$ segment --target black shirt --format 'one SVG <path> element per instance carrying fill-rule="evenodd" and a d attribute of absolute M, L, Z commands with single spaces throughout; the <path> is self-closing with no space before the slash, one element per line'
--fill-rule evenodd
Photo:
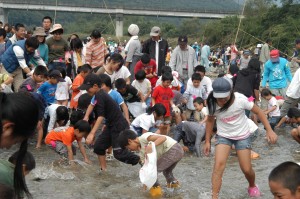
<path fill-rule="evenodd" d="M 94 109 L 98 117 L 101 116 L 105 118 L 106 120 L 106 124 L 108 127 L 115 126 L 117 127 L 120 122 L 124 122 L 127 123 L 127 122 L 122 113 L 120 109 L 118 104 L 105 92 L 102 90 L 100 90 L 100 91 L 96 93 L 91 102 L 95 107 L 95 109 Z"/>
<path fill-rule="evenodd" d="M 120 93 L 126 103 L 127 102 L 131 103 L 134 102 L 140 102 L 140 99 L 138 95 L 138 90 L 132 86 L 130 85 L 126 85 L 126 92 L 122 94 L 123 93 Z"/>

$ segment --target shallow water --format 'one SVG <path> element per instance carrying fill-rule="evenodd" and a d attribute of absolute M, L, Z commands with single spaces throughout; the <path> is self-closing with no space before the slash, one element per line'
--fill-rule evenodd
<path fill-rule="evenodd" d="M 45 145 L 39 150 L 34 149 L 34 145 L 30 145 L 29 149 L 35 156 L 37 164 L 37 168 L 30 173 L 26 178 L 29 189 L 34 198 L 43 199 L 51 199 L 53 198 L 66 199 L 70 198 L 75 199 L 85 198 L 86 199 L 108 199 L 150 198 L 147 192 L 143 191 L 142 187 L 139 181 L 138 172 L 141 166 L 133 166 L 124 164 L 115 160 L 108 162 L 108 173 L 98 173 L 98 163 L 96 155 L 89 151 L 88 154 L 94 165 L 88 165 L 82 162 L 82 157 L 78 149 L 77 157 L 78 161 L 76 167 L 70 167 L 59 161 L 59 155 Z M 187 153 L 177 166 L 174 173 L 181 184 L 181 189 L 177 190 L 167 189 L 165 185 L 165 180 L 162 174 L 159 174 L 159 180 L 164 190 L 164 194 L 163 198 L 188 199 L 203 199 L 210 198 L 210 194 L 211 183 L 210 179 L 214 161 L 212 157 L 205 157 L 199 158 Z M 289 134 L 290 127 L 278 130 L 279 139 L 277 144 L 273 145 L 267 144 L 264 135 L 265 131 L 260 127 L 261 132 L 253 145 L 253 150 L 260 154 L 260 159 L 252 161 L 252 164 L 256 173 L 256 182 L 259 186 L 263 195 L 261 198 L 269 199 L 273 197 L 269 191 L 267 178 L 272 168 L 285 161 L 291 161 L 300 162 L 300 154 L 294 152 L 300 145 L 293 141 Z M 238 163 L 236 156 L 233 154 L 229 157 L 223 179 L 223 183 L 220 198 L 225 199 L 247 199 L 247 182 L 240 169 Z M 1 151 L 0 158 L 7 158 L 18 147 L 16 146 L 9 150 Z"/>

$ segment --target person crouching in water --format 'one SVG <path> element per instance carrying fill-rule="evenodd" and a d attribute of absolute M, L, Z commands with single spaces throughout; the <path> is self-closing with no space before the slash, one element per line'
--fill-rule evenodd
<path fill-rule="evenodd" d="M 168 136 L 155 134 L 148 132 L 143 134 L 139 137 L 134 131 L 130 130 L 125 130 L 120 133 L 118 140 L 121 148 L 130 150 L 131 151 L 139 151 L 142 165 L 144 162 L 145 154 L 152 152 L 152 146 L 147 144 L 150 142 L 154 142 L 156 148 L 157 154 L 157 172 L 162 172 L 166 179 L 168 188 L 179 188 L 180 186 L 178 181 L 173 175 L 173 170 L 176 166 L 178 162 L 183 158 L 184 152 L 181 146 L 175 140 Z M 150 195 L 153 197 L 157 197 L 162 195 L 162 191 L 161 187 L 157 181 L 150 190 Z"/>

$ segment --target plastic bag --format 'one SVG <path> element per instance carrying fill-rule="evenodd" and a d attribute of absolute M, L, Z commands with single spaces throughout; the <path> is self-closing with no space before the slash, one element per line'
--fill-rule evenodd
<path fill-rule="evenodd" d="M 140 181 L 149 189 L 154 185 L 157 180 L 157 157 L 156 148 L 154 142 L 152 142 L 148 143 L 152 145 L 152 153 L 150 153 L 146 154 L 145 162 L 143 166 L 140 170 L 139 173 Z"/>

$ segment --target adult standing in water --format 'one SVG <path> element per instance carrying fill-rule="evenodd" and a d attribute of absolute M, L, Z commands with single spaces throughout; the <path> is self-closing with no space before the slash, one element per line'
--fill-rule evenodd
<path fill-rule="evenodd" d="M 138 36 L 139 31 L 139 27 L 135 24 L 131 24 L 128 28 L 128 33 L 131 38 L 130 39 L 127 43 L 125 47 L 126 59 L 125 67 L 126 66 L 127 66 L 131 74 L 134 74 L 134 68 L 136 64 L 141 58 L 142 54 L 141 52 L 142 48 L 141 43 Z M 131 81 L 135 80 L 134 79 L 134 75 L 131 75 Z"/>

